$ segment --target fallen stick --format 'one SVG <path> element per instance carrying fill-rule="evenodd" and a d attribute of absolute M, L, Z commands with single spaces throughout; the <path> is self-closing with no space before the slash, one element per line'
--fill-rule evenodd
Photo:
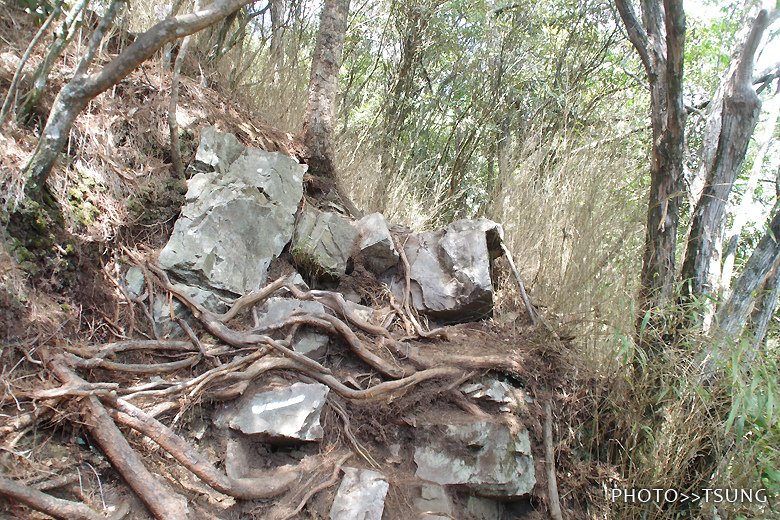
<path fill-rule="evenodd" d="M 83 400 L 81 412 L 86 426 L 92 437 L 102 449 L 112 465 L 144 503 L 155 518 L 162 520 L 185 520 L 189 518 L 186 500 L 154 477 L 144 465 L 140 456 L 131 446 L 111 419 L 101 402 L 95 396 L 90 396 Z M 56 357 L 50 364 L 53 374 L 66 385 L 85 384 L 85 381 L 69 368 L 61 357 Z"/>
<path fill-rule="evenodd" d="M 108 517 L 98 513 L 84 504 L 54 497 L 36 489 L 19 484 L 8 478 L 0 477 L 0 494 L 22 503 L 36 510 L 58 519 L 69 520 L 105 520 L 109 518 L 113 520 L 123 518 L 129 511 L 125 504 L 112 515 Z"/>
<path fill-rule="evenodd" d="M 538 313 L 531 303 L 526 291 L 524 283 L 520 274 L 514 263 L 512 254 L 502 240 L 501 247 L 509 264 L 511 270 L 520 290 L 520 294 L 533 325 L 537 325 L 539 320 Z"/>
<path fill-rule="evenodd" d="M 550 517 L 554 520 L 563 520 L 558 491 L 557 486 L 557 480 L 555 466 L 552 427 L 552 408 L 549 400 L 544 404 L 545 412 L 544 433 L 545 463 L 547 479 L 548 493 L 548 505 Z"/>

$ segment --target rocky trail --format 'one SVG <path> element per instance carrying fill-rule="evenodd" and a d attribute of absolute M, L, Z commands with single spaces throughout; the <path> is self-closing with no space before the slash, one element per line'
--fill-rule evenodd
<path fill-rule="evenodd" d="M 0 428 L 6 460 L 0 492 L 11 500 L 2 507 L 10 517 L 34 518 L 41 512 L 57 518 L 230 518 L 363 520 L 540 518 L 554 515 L 557 503 L 549 405 L 565 344 L 529 305 L 507 312 L 508 319 L 493 318 L 496 281 L 502 268 L 505 284 L 513 284 L 511 258 L 504 258 L 502 226 L 486 219 L 457 221 L 442 229 L 419 233 L 387 223 L 380 213 L 352 219 L 337 199 L 314 190 L 305 166 L 285 154 L 245 146 L 233 135 L 204 127 L 188 183 L 186 200 L 168 243 L 159 251 L 143 245 L 123 249 L 121 269 L 112 280 L 119 297 L 115 319 L 116 342 L 89 344 L 62 343 L 30 350 L 27 366 L 4 373 L 6 397 Z M 28 449 L 36 450 L 36 464 L 8 464 Z M 46 436 L 46 443 L 31 441 L 29 436 Z"/>

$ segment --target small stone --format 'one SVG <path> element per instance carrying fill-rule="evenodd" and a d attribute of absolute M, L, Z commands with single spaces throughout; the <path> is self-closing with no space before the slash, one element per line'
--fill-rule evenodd
<path fill-rule="evenodd" d="M 343 478 L 330 511 L 329 520 L 381 520 L 384 507 L 384 501 L 389 488 L 389 484 L 381 473 L 369 470 L 345 467 Z"/>
<path fill-rule="evenodd" d="M 143 294 L 146 288 L 145 276 L 142 269 L 138 266 L 130 267 L 125 275 L 125 288 L 128 294 L 132 298 L 138 298 Z"/>
<path fill-rule="evenodd" d="M 419 512 L 424 513 L 452 515 L 453 511 L 452 501 L 446 490 L 443 486 L 431 483 L 422 484 L 420 491 L 420 497 L 414 500 L 414 504 Z"/>
<path fill-rule="evenodd" d="M 201 130 L 200 143 L 196 153 L 195 160 L 211 167 L 215 170 L 221 172 L 226 170 L 229 165 L 239 157 L 245 148 L 232 133 L 220 133 L 213 127 L 206 127 Z"/>
<path fill-rule="evenodd" d="M 501 520 L 503 515 L 503 504 L 497 501 L 480 497 L 471 496 L 468 500 L 466 506 L 467 511 L 477 520 Z"/>

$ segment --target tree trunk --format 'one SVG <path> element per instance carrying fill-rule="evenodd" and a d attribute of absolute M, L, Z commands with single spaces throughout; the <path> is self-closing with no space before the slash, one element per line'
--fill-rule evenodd
<path fill-rule="evenodd" d="M 626 27 L 631 42 L 639 54 L 648 77 L 651 95 L 651 125 L 653 130 L 651 180 L 647 214 L 645 243 L 639 300 L 641 313 L 663 306 L 673 300 L 675 281 L 675 259 L 683 176 L 684 130 L 685 113 L 682 94 L 683 58 L 685 35 L 685 18 L 681 0 L 665 0 L 662 5 L 654 0 L 641 0 L 643 24 L 640 24 L 628 0 L 616 0 L 618 11 Z"/>
<path fill-rule="evenodd" d="M 771 320 L 777 308 L 778 302 L 780 295 L 780 266 L 776 266 L 773 272 L 770 274 L 760 292 L 752 314 L 750 320 L 752 327 L 752 337 L 751 344 L 753 357 L 758 353 L 766 337 Z"/>
<path fill-rule="evenodd" d="M 48 82 L 50 72 L 63 51 L 78 33 L 78 28 L 82 26 L 78 14 L 86 10 L 89 0 L 83 0 L 72 6 L 62 23 L 60 27 L 55 40 L 44 59 L 39 65 L 34 73 L 31 90 L 25 94 L 18 111 L 17 120 L 25 120 L 34 110 Z"/>
<path fill-rule="evenodd" d="M 753 196 L 763 169 L 764 163 L 772 141 L 780 114 L 780 96 L 774 96 L 766 104 L 765 108 L 769 115 L 765 127 L 757 139 L 759 149 L 756 155 L 748 182 L 739 205 L 733 212 L 733 222 L 727 233 L 725 243 L 726 244 L 722 269 L 719 294 L 720 298 L 725 300 L 729 295 L 732 281 L 734 264 L 739 240 L 744 226 L 747 222 L 748 214 L 748 208 L 753 204 Z"/>
<path fill-rule="evenodd" d="M 334 119 L 339 70 L 341 65 L 343 47 L 347 27 L 349 8 L 349 0 L 325 0 L 320 17 L 320 22 L 311 69 L 307 110 L 304 116 L 303 135 L 304 154 L 308 164 L 314 174 L 330 177 L 335 177 L 333 158 L 333 145 Z"/>
<path fill-rule="evenodd" d="M 737 337 L 741 334 L 748 317 L 755 298 L 756 291 L 763 285 L 771 273 L 780 263 L 780 200 L 774 206 L 768 228 L 750 257 L 742 273 L 737 280 L 730 296 L 724 303 L 717 313 L 719 330 L 728 336 Z"/>
<path fill-rule="evenodd" d="M 148 59 L 166 43 L 199 31 L 224 18 L 250 0 L 216 0 L 211 4 L 200 11 L 163 20 L 141 35 L 115 58 L 101 69 L 90 75 L 81 66 L 72 80 L 62 88 L 55 101 L 43 131 L 37 148 L 26 167 L 27 186 L 26 191 L 27 195 L 35 196 L 39 194 L 47 179 L 61 150 L 67 141 L 70 130 L 76 118 L 92 99 L 111 87 Z"/>
<path fill-rule="evenodd" d="M 177 111 L 179 91 L 181 69 L 188 52 L 191 41 L 191 35 L 184 38 L 181 45 L 174 64 L 171 81 L 171 90 L 168 114 L 168 120 L 171 148 L 171 157 L 175 177 L 179 179 L 184 179 L 184 165 L 181 156 L 181 150 L 177 117 Z M 201 9 L 201 0 L 195 0 L 194 8 L 195 12 Z"/>
<path fill-rule="evenodd" d="M 710 116 L 718 122 L 707 126 L 708 131 L 716 132 L 715 136 L 705 136 L 706 145 L 715 149 L 702 152 L 705 159 L 711 158 L 711 164 L 703 163 L 707 169 L 704 188 L 693 215 L 686 253 L 682 271 L 682 278 L 686 283 L 684 291 L 688 297 L 714 297 L 719 284 L 723 232 L 725 221 L 727 203 L 759 116 L 761 103 L 752 86 L 752 74 L 755 56 L 762 36 L 768 24 L 768 13 L 763 9 L 757 17 L 745 42 L 720 87 L 722 94 L 717 96 Z M 707 329 L 713 310 L 704 310 L 703 325 Z"/>
<path fill-rule="evenodd" d="M 401 9 L 405 18 L 399 29 L 402 33 L 401 48 L 401 60 L 390 91 L 384 112 L 384 120 L 380 144 L 381 148 L 380 167 L 380 182 L 374 198 L 373 205 L 377 211 L 383 212 L 386 207 L 389 188 L 397 175 L 398 163 L 398 145 L 412 107 L 410 100 L 417 68 L 422 60 L 422 43 L 435 6 L 428 3 L 412 6 L 399 5 L 396 9 Z"/>
<path fill-rule="evenodd" d="M 286 6 L 284 0 L 270 0 L 270 7 L 271 28 L 270 45 L 270 66 L 272 77 L 272 85 L 278 85 L 280 77 L 280 70 L 284 63 L 283 44 L 284 29 L 282 16 L 285 11 Z"/>

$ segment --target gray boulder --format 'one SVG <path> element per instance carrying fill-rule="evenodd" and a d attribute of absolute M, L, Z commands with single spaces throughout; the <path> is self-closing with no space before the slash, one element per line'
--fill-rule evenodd
<path fill-rule="evenodd" d="M 442 321 L 455 322 L 471 321 L 489 316 L 493 305 L 493 288 L 490 273 L 492 260 L 501 254 L 500 245 L 503 238 L 503 228 L 498 224 L 486 219 L 473 220 L 459 220 L 440 230 L 410 235 L 405 245 L 404 250 L 410 265 L 412 303 L 417 310 Z M 405 280 L 399 273 L 390 280 L 391 289 L 397 298 L 403 298 Z"/>
<path fill-rule="evenodd" d="M 366 266 L 376 274 L 381 274 L 398 264 L 399 255 L 395 246 L 386 221 L 383 215 L 379 213 L 373 213 L 363 217 L 355 225 L 358 232 L 357 249 Z"/>
<path fill-rule="evenodd" d="M 259 319 L 257 324 L 259 329 L 282 323 L 296 313 L 313 314 L 320 314 L 325 313 L 325 307 L 318 302 L 276 297 L 267 299 L 263 312 L 259 315 Z M 328 335 L 303 329 L 297 332 L 293 345 L 293 350 L 310 357 L 318 357 L 324 353 L 324 349 L 329 341 Z"/>
<path fill-rule="evenodd" d="M 389 484 L 381 473 L 369 470 L 345 467 L 343 478 L 331 508 L 329 516 L 330 520 L 381 520 L 384 507 L 384 501 L 389 488 Z"/>
<path fill-rule="evenodd" d="M 288 441 L 292 440 L 313 441 L 322 439 L 323 433 L 319 420 L 329 390 L 327 386 L 316 383 L 295 383 L 290 386 L 269 391 L 259 392 L 242 397 L 238 406 L 226 419 L 229 426 L 249 435 L 259 435 L 270 440 Z"/>
<path fill-rule="evenodd" d="M 300 270 L 306 271 L 311 277 L 317 279 L 324 278 L 337 279 L 345 274 L 347 263 L 357 236 L 357 231 L 350 223 L 335 213 L 326 212 L 307 206 L 300 215 L 293 238 L 291 252 L 293 259 Z"/>
<path fill-rule="evenodd" d="M 212 144 L 200 148 L 201 161 L 218 169 L 210 172 L 199 173 L 189 180 L 185 204 L 169 241 L 158 257 L 160 265 L 186 283 L 230 294 L 244 294 L 265 285 L 269 264 L 292 238 L 295 211 L 302 196 L 302 179 L 306 168 L 287 156 L 251 148 L 245 149 L 235 158 L 238 148 L 227 136 L 206 132 Z"/>
<path fill-rule="evenodd" d="M 514 432 L 506 424 L 465 417 L 456 424 L 420 424 L 416 435 L 417 443 L 414 454 L 414 460 L 417 466 L 416 474 L 419 478 L 442 485 L 457 485 L 483 496 L 511 499 L 519 498 L 530 493 L 536 481 L 528 431 Z"/>

